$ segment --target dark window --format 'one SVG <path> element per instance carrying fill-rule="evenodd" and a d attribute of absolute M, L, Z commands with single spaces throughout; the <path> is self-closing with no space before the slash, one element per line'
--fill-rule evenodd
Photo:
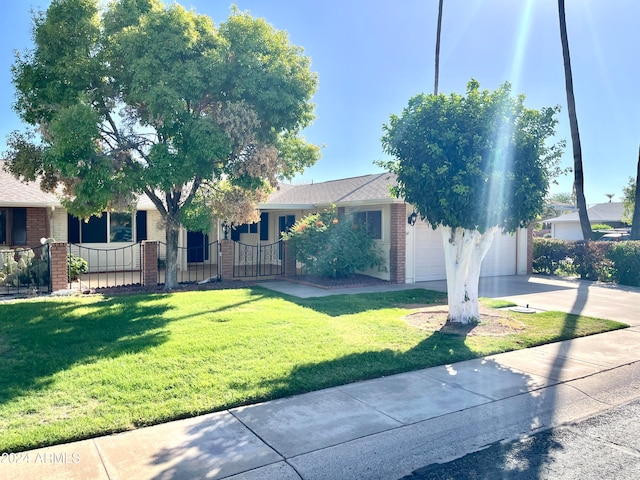
<path fill-rule="evenodd" d="M 102 213 L 104 214 L 100 217 L 91 216 L 87 222 L 83 221 L 81 223 L 81 239 L 82 243 L 107 243 L 107 213 Z"/>
<path fill-rule="evenodd" d="M 268 241 L 269 239 L 269 228 L 268 230 L 269 222 L 269 214 L 266 212 L 262 212 L 260 218 L 260 240 L 263 241 Z"/>
<path fill-rule="evenodd" d="M 80 243 L 80 220 L 70 214 L 67 215 L 68 221 L 67 223 L 68 227 L 68 243 Z"/>
<path fill-rule="evenodd" d="M 131 242 L 133 237 L 132 232 L 132 217 L 131 213 L 121 212 L 113 212 L 109 214 L 110 222 L 110 242 Z"/>
<path fill-rule="evenodd" d="M 372 211 L 358 212 L 355 214 L 354 218 L 357 223 L 364 224 L 370 237 L 378 240 L 382 239 L 382 212 L 379 210 Z"/>
<path fill-rule="evenodd" d="M 243 224 L 236 227 L 232 227 L 231 235 L 231 239 L 234 241 L 240 241 L 240 234 L 247 233 L 249 233 L 249 227 L 247 224 Z"/>
<path fill-rule="evenodd" d="M 12 244 L 19 245 L 26 245 L 27 241 L 27 235 L 26 208 L 14 208 L 12 211 Z"/>
<path fill-rule="evenodd" d="M 288 215 L 286 216 L 279 216 L 278 220 L 279 236 L 281 240 L 283 232 L 288 232 L 292 227 L 295 223 L 295 215 Z M 280 242 L 278 256 L 279 260 L 283 260 L 283 244 L 284 243 Z"/>
<path fill-rule="evenodd" d="M 147 211 L 136 211 L 136 241 L 139 242 L 148 239 L 147 232 Z"/>
<path fill-rule="evenodd" d="M 253 233 L 251 234 L 258 233 L 259 225 L 257 222 L 252 224 L 246 224 L 240 225 L 232 229 L 231 235 L 231 239 L 235 241 L 240 241 L 240 234 Z"/>
<path fill-rule="evenodd" d="M 5 210 L 0 210 L 0 244 L 6 244 L 7 242 L 7 211 Z"/>
<path fill-rule="evenodd" d="M 288 215 L 286 216 L 280 216 L 279 219 L 279 232 L 288 232 L 295 223 L 295 215 Z"/>

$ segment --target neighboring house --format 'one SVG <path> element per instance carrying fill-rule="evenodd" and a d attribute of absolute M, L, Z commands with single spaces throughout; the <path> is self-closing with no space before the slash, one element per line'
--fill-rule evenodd
<path fill-rule="evenodd" d="M 63 228 L 62 217 L 67 214 L 60 211 L 60 202 L 54 194 L 45 193 L 40 190 L 38 182 L 22 183 L 4 170 L 4 162 L 0 162 L 0 248 L 25 248 L 40 245 L 41 238 L 52 236 L 54 231 Z M 66 231 L 66 219 L 64 227 Z"/>
<path fill-rule="evenodd" d="M 402 200 L 391 196 L 389 189 L 395 182 L 395 177 L 389 172 L 305 185 L 280 185 L 265 203 L 260 205 L 260 222 L 250 225 L 235 226 L 229 233 L 230 238 L 247 245 L 270 245 L 279 241 L 282 233 L 305 215 L 335 207 L 341 212 L 354 214 L 357 221 L 365 222 L 385 257 L 385 269 L 374 269 L 363 273 L 396 283 L 410 283 L 446 278 L 441 233 L 419 219 L 413 227 L 407 222 L 414 209 Z M 52 237 L 57 241 L 80 245 L 85 249 L 83 255 L 99 256 L 101 251 L 130 245 L 141 240 L 165 241 L 160 213 L 147 197 L 139 198 L 135 212 L 110 212 L 84 221 L 67 214 L 56 195 L 42 193 L 37 183 L 23 184 L 3 170 L 0 161 L 0 246 L 38 246 L 42 237 Z M 481 276 L 527 274 L 529 247 L 527 231 L 523 229 L 512 235 L 498 235 L 484 261 Z M 215 242 L 224 238 L 221 219 L 208 234 L 183 230 L 179 234 L 179 246 L 184 247 L 179 254 L 179 269 L 186 269 L 188 265 L 216 258 Z M 140 259 L 128 258 L 123 262 L 135 269 Z M 275 261 L 281 261 L 282 249 L 274 249 L 278 257 Z M 95 264 L 92 258 L 87 258 L 90 265 Z"/>
<path fill-rule="evenodd" d="M 623 222 L 624 204 L 621 202 L 608 202 L 594 205 L 587 210 L 589 219 L 591 225 L 601 224 L 605 224 L 615 228 L 623 228 L 629 226 Z M 560 240 L 573 241 L 582 240 L 583 238 L 578 212 L 573 212 L 544 221 L 551 225 L 551 236 Z"/>

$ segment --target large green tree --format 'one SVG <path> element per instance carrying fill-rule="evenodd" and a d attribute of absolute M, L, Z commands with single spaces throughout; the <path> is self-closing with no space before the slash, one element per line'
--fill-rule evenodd
<path fill-rule="evenodd" d="M 547 145 L 546 140 L 553 136 L 558 108 L 544 108 L 539 111 L 524 108 L 524 96 L 511 97 L 511 87 L 507 82 L 494 92 L 481 90 L 477 81 L 473 80 L 468 85 L 466 95 L 418 95 L 410 99 L 401 116 L 392 115 L 388 124 L 384 125 L 383 148 L 395 159 L 383 164 L 397 175 L 396 195 L 405 198 L 433 228 L 441 227 L 445 255 L 450 322 L 468 323 L 479 319 L 478 286 L 481 264 L 497 231 L 512 232 L 529 225 L 542 211 L 550 180 L 557 173 L 563 143 Z"/>
<path fill-rule="evenodd" d="M 16 88 L 15 110 L 32 129 L 13 133 L 8 140 L 9 169 L 16 176 L 30 181 L 40 177 L 42 189 L 51 190 L 58 185 L 65 185 L 64 205 L 79 218 L 109 210 L 126 208 L 139 195 L 146 194 L 162 215 L 166 229 L 167 257 L 167 289 L 176 286 L 178 233 L 181 223 L 202 219 L 203 206 L 219 208 L 214 214 L 239 223 L 256 219 L 255 208 L 235 209 L 238 204 L 251 206 L 261 200 L 279 177 L 289 178 L 319 159 L 319 148 L 305 142 L 298 133 L 314 119 L 312 99 L 318 81 L 302 48 L 291 44 L 286 33 L 275 29 L 265 21 L 234 9 L 228 19 L 216 28 L 211 19 L 175 4 L 166 6 L 159 0 L 115 0 L 106 4 L 99 0 L 53 0 L 47 11 L 33 15 L 33 49 L 17 55 L 13 68 L 13 81 Z"/>

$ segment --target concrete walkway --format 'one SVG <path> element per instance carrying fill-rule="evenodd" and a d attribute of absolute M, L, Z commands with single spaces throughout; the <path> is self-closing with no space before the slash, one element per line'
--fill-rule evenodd
<path fill-rule="evenodd" d="M 108 436 L 2 457 L 0 479 L 191 479 L 202 478 L 263 479 L 396 479 L 430 463 L 448 461 L 498 441 L 581 419 L 640 397 L 640 290 L 536 277 L 502 277 L 481 280 L 480 295 L 513 299 L 517 303 L 545 310 L 555 309 L 624 321 L 633 325 L 628 329 L 362 382 Z M 295 296 L 323 296 L 327 291 L 299 285 L 268 282 L 264 286 Z M 395 286 L 391 288 L 424 288 L 442 290 L 445 282 L 429 282 L 424 284 Z M 328 293 L 362 292 L 362 288 Z"/>

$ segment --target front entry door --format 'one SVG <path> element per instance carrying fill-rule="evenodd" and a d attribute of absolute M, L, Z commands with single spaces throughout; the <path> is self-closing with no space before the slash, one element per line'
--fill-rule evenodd
<path fill-rule="evenodd" d="M 203 262 L 209 259 L 208 242 L 208 235 L 206 235 L 201 232 L 187 232 L 187 263 L 194 263 Z"/>

